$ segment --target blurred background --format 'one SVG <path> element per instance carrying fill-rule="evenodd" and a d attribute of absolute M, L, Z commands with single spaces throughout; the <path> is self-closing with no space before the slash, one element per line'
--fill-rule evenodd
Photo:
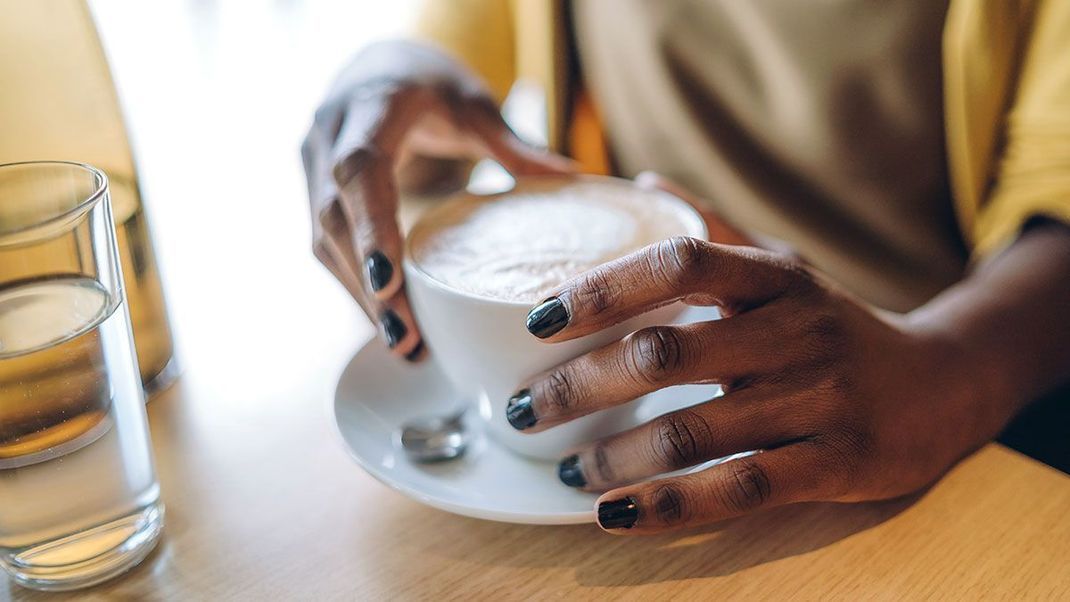
<path fill-rule="evenodd" d="M 321 380 L 325 393 L 333 384 L 332 375 L 372 330 L 351 300 L 312 256 L 306 187 L 299 154 L 300 143 L 333 76 L 358 48 L 370 42 L 403 34 L 413 18 L 419 2 L 411 0 L 333 2 L 329 0 L 220 1 L 206 0 L 95 0 L 90 2 L 113 72 L 135 152 L 166 290 L 186 392 L 196 392 L 199 381 L 211 381 L 214 395 L 186 394 L 184 404 L 198 404 L 223 394 L 235 411 L 285 394 L 287 388 L 305 391 L 310 381 Z M 238 297 L 233 291 L 259 292 Z M 296 365 L 294 357 L 308 358 Z"/>

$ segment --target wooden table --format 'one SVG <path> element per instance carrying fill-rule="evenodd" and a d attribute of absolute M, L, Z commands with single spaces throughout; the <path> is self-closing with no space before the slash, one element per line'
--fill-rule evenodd
<path fill-rule="evenodd" d="M 74 596 L 35 594 L 0 581 L 0 599 L 245 600 L 610 598 L 614 599 L 947 598 L 1070 598 L 1070 477 L 993 444 L 962 463 L 932 490 L 912 500 L 860 505 L 809 505 L 782 509 L 688 534 L 641 539 L 609 536 L 592 526 L 536 527 L 501 524 L 458 517 L 422 506 L 381 485 L 354 465 L 332 432 L 328 403 L 336 375 L 373 330 L 311 256 L 297 147 L 325 81 L 354 46 L 397 25 L 411 7 L 405 2 L 354 4 L 261 3 L 260 9 L 238 8 L 238 3 L 99 3 L 101 19 L 135 134 L 185 372 L 178 384 L 149 403 L 152 436 L 168 514 L 165 539 L 145 563 L 124 577 Z"/>
<path fill-rule="evenodd" d="M 454 516 L 420 505 L 383 486 L 353 466 L 333 434 L 314 386 L 302 397 L 284 393 L 265 397 L 253 407 L 232 404 L 223 386 L 188 385 L 187 381 L 151 403 L 151 425 L 168 513 L 167 534 L 159 550 L 128 576 L 75 596 L 79 599 L 329 600 L 602 598 L 607 599 L 826 599 L 1010 598 L 1067 599 L 1070 591 L 1070 477 L 993 444 L 964 462 L 931 490 L 916 499 L 861 505 L 814 504 L 781 509 L 684 535 L 629 539 L 605 534 L 593 526 L 541 527 L 502 524 Z M 29 593 L 10 585 L 15 600 L 66 599 L 62 596 Z"/>

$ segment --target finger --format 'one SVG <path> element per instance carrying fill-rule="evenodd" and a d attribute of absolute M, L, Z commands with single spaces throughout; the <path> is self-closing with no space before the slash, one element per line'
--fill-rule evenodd
<path fill-rule="evenodd" d="M 355 258 L 350 247 L 347 227 L 339 207 L 335 204 L 327 207 L 313 223 L 314 244 L 313 251 L 318 260 L 331 272 L 369 317 L 375 316 L 375 304 L 365 293 Z"/>
<path fill-rule="evenodd" d="M 403 244 L 396 216 L 397 208 L 397 190 L 393 172 L 393 164 L 387 156 L 370 151 L 351 155 L 346 159 L 352 164 L 361 163 L 358 174 L 340 187 L 340 203 L 347 222 L 355 255 L 361 263 L 366 286 L 371 295 L 380 300 L 390 299 L 403 288 L 403 276 L 400 267 L 403 254 Z"/>
<path fill-rule="evenodd" d="M 720 245 L 688 237 L 676 237 L 646 247 L 627 256 L 600 266 L 566 282 L 555 294 L 532 309 L 527 316 L 526 328 L 535 336 L 553 342 L 571 339 L 598 331 L 655 308 L 683 299 L 696 303 L 718 305 L 733 313 L 759 306 L 781 295 L 792 285 L 802 281 L 803 274 L 780 256 L 756 248 Z"/>
<path fill-rule="evenodd" d="M 668 386 L 692 383 L 732 383 L 757 373 L 777 371 L 792 360 L 784 351 L 783 335 L 791 333 L 776 327 L 781 315 L 774 306 L 766 306 L 733 319 L 694 323 L 681 326 L 658 326 L 641 329 L 620 340 L 557 366 L 526 381 L 508 401 L 506 415 L 516 429 L 535 433 L 591 413 L 619 405 Z"/>
<path fill-rule="evenodd" d="M 333 137 L 328 139 L 329 134 L 323 129 L 330 126 L 320 122 L 328 118 L 324 117 L 316 120 L 302 144 L 301 151 L 303 165 L 305 171 L 314 231 L 318 228 L 319 217 L 325 210 L 337 197 L 337 189 L 331 171 L 331 153 Z"/>
<path fill-rule="evenodd" d="M 521 140 L 505 121 L 497 107 L 488 99 L 477 99 L 466 104 L 463 112 L 466 124 L 484 146 L 489 154 L 514 176 L 537 175 L 566 175 L 578 172 L 578 164 L 560 155 L 536 148 Z"/>
<path fill-rule="evenodd" d="M 380 336 L 395 355 L 409 360 L 420 359 L 422 351 L 422 341 L 415 325 L 415 320 L 405 294 L 399 294 L 385 301 L 368 296 L 358 275 L 360 267 L 352 248 L 348 225 L 336 204 L 326 211 L 320 221 L 323 233 L 321 246 L 325 249 L 328 256 L 329 269 L 336 270 L 346 287 L 377 326 Z"/>
<path fill-rule="evenodd" d="M 833 499 L 842 479 L 829 461 L 820 445 L 805 441 L 718 465 L 698 473 L 628 486 L 605 493 L 597 501 L 598 524 L 606 531 L 617 534 L 649 534 L 706 524 L 789 503 Z"/>
<path fill-rule="evenodd" d="M 710 204 L 692 193 L 682 186 L 653 171 L 644 171 L 637 175 L 634 181 L 641 188 L 662 190 L 671 194 L 690 204 L 702 215 L 707 227 L 711 241 L 723 244 L 751 246 L 757 246 L 754 239 L 746 233 L 725 219 L 718 213 L 710 208 Z"/>
<path fill-rule="evenodd" d="M 427 93 L 417 89 L 406 90 L 355 98 L 349 105 L 335 143 L 332 174 L 352 238 L 354 252 L 362 267 L 361 271 L 369 294 L 381 300 L 388 299 L 401 290 L 404 281 L 401 271 L 402 241 L 396 217 L 398 200 L 394 169 L 397 151 L 406 133 L 419 118 L 421 111 L 432 106 Z"/>
<path fill-rule="evenodd" d="M 784 389 L 778 390 L 744 389 L 707 402 L 665 414 L 637 427 L 580 447 L 561 461 L 558 468 L 559 477 L 567 485 L 590 491 L 600 491 L 697 465 L 710 460 L 749 450 L 773 448 L 808 435 L 801 429 L 796 413 L 786 406 L 791 394 Z"/>

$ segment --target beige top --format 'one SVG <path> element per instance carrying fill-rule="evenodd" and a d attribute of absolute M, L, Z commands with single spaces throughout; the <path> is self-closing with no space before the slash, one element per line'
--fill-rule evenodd
<path fill-rule="evenodd" d="M 940 43 L 947 2 L 879 2 L 875 0 L 836 0 L 800 3 L 790 0 L 650 2 L 639 0 L 591 0 L 573 3 L 573 19 L 583 74 L 606 126 L 617 167 L 626 176 L 648 168 L 660 171 L 709 199 L 730 221 L 789 241 L 814 264 L 864 299 L 889 309 L 904 310 L 915 307 L 961 277 L 968 256 L 954 217 L 946 169 L 941 93 Z"/>

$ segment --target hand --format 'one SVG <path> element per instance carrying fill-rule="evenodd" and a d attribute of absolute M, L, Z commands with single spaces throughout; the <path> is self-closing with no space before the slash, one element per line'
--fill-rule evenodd
<path fill-rule="evenodd" d="M 960 350 L 939 335 L 914 327 L 902 317 L 878 311 L 843 292 L 789 256 L 750 247 L 720 245 L 690 238 L 675 238 L 649 247 L 569 281 L 529 314 L 529 328 L 551 344 L 589 334 L 673 301 L 723 308 L 724 320 L 647 328 L 532 378 L 510 404 L 529 403 L 535 419 L 525 431 L 534 433 L 668 386 L 687 383 L 721 383 L 727 394 L 572 451 L 558 467 L 564 483 L 590 491 L 608 491 L 598 499 L 599 525 L 614 533 L 649 533 L 707 523 L 787 503 L 807 501 L 858 501 L 893 497 L 912 492 L 933 481 L 959 459 L 996 434 L 1002 419 L 985 410 L 968 372 L 959 365 Z M 762 452 L 684 476 L 646 481 L 652 477 L 746 450 Z"/>
<path fill-rule="evenodd" d="M 413 174 L 413 170 L 441 168 L 445 163 L 427 158 L 452 159 L 454 167 L 465 163 L 457 160 L 491 156 L 514 175 L 568 173 L 573 168 L 568 160 L 528 146 L 510 130 L 478 78 L 456 62 L 433 49 L 417 44 L 397 42 L 377 44 L 360 53 L 341 75 L 320 108 L 301 148 L 311 203 L 315 255 L 345 287 L 372 320 L 395 355 L 412 359 L 421 358 L 423 346 L 404 292 L 401 269 L 402 241 L 396 219 L 399 186 L 394 173 L 405 173 L 428 182 L 427 174 Z"/>

